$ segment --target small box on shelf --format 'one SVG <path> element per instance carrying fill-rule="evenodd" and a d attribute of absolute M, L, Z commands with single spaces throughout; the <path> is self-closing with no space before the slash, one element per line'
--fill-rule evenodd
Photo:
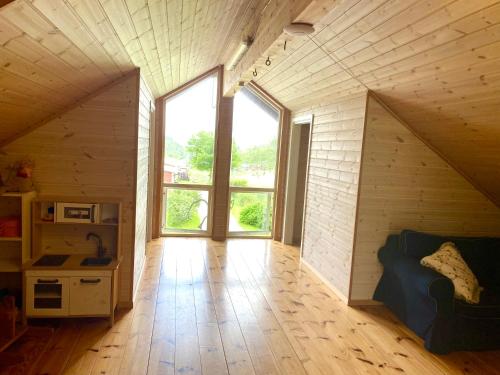
<path fill-rule="evenodd" d="M 119 219 L 119 205 L 115 204 L 104 203 L 102 204 L 101 205 L 101 213 L 100 222 L 103 224 L 118 224 Z"/>
<path fill-rule="evenodd" d="M 53 202 L 41 202 L 40 207 L 40 217 L 39 217 L 42 222 L 54 222 L 55 214 L 55 203 Z"/>

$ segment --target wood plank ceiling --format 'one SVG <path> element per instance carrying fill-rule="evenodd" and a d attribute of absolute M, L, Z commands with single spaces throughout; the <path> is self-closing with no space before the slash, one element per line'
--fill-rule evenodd
<path fill-rule="evenodd" d="M 500 128 L 497 114 L 500 102 L 500 2 L 496 0 L 310 0 L 145 0 L 16 0 L 0 8 L 0 146 L 26 129 L 139 66 L 156 98 L 218 64 L 226 62 L 243 36 L 258 32 L 259 36 L 241 65 L 229 76 L 231 83 L 252 79 L 293 111 L 319 105 L 326 99 L 372 89 L 401 117 L 475 181 L 500 203 Z M 282 25 L 301 15 L 305 9 L 320 19 L 313 37 L 291 38 L 278 33 Z M 258 57 L 255 66 L 246 61 Z M 272 66 L 264 65 L 269 55 Z M 257 68 L 257 78 L 251 74 Z"/>
<path fill-rule="evenodd" d="M 500 97 L 500 2 L 495 0 L 340 0 L 332 11 L 316 25 L 316 32 L 310 37 L 290 38 L 282 35 L 242 77 L 247 81 L 252 79 L 291 110 L 300 110 L 320 106 L 323 101 L 369 89 L 374 91 L 381 98 L 420 135 L 434 146 L 494 199 L 500 205 L 500 126 L 499 119 Z M 264 65 L 268 55 L 271 60 L 271 66 Z M 251 73 L 255 68 L 258 74 L 255 78 Z"/>
<path fill-rule="evenodd" d="M 27 128 L 39 122 L 123 75 L 136 67 L 140 68 L 156 98 L 211 68 L 226 61 L 234 51 L 244 35 L 252 35 L 258 27 L 263 11 L 271 0 L 39 0 L 17 0 L 0 8 L 0 144 L 5 143 Z"/>

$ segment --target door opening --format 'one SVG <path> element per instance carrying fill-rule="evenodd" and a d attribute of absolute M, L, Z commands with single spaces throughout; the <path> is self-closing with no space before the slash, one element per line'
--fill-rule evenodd
<path fill-rule="evenodd" d="M 302 234 L 306 193 L 311 126 L 312 121 L 311 117 L 303 120 L 298 120 L 293 123 L 291 131 L 290 145 L 288 165 L 287 186 L 285 208 L 285 212 L 283 242 L 290 245 L 300 246 L 302 241 Z"/>

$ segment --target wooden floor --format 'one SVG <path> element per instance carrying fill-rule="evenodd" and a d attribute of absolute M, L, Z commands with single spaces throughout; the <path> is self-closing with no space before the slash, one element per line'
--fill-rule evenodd
<path fill-rule="evenodd" d="M 219 244 L 210 240 L 173 238 L 155 241 L 149 246 L 146 266 L 134 310 L 121 313 L 116 325 L 108 331 L 105 320 L 67 320 L 59 328 L 47 354 L 40 363 L 38 374 L 160 374 L 283 374 L 287 375 L 302 374 L 499 374 L 500 352 L 456 353 L 446 356 L 434 356 L 423 349 L 421 340 L 406 329 L 383 307 L 348 308 L 310 272 L 300 267 L 297 249 L 266 240 L 234 240 Z"/>

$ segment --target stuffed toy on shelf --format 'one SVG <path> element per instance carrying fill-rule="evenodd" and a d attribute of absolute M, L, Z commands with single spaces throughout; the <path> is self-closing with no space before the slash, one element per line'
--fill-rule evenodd
<path fill-rule="evenodd" d="M 33 182 L 32 175 L 34 166 L 34 162 L 30 160 L 22 160 L 8 166 L 5 174 L 0 176 L 0 193 L 13 192 L 27 192 L 34 191 L 35 187 Z"/>

